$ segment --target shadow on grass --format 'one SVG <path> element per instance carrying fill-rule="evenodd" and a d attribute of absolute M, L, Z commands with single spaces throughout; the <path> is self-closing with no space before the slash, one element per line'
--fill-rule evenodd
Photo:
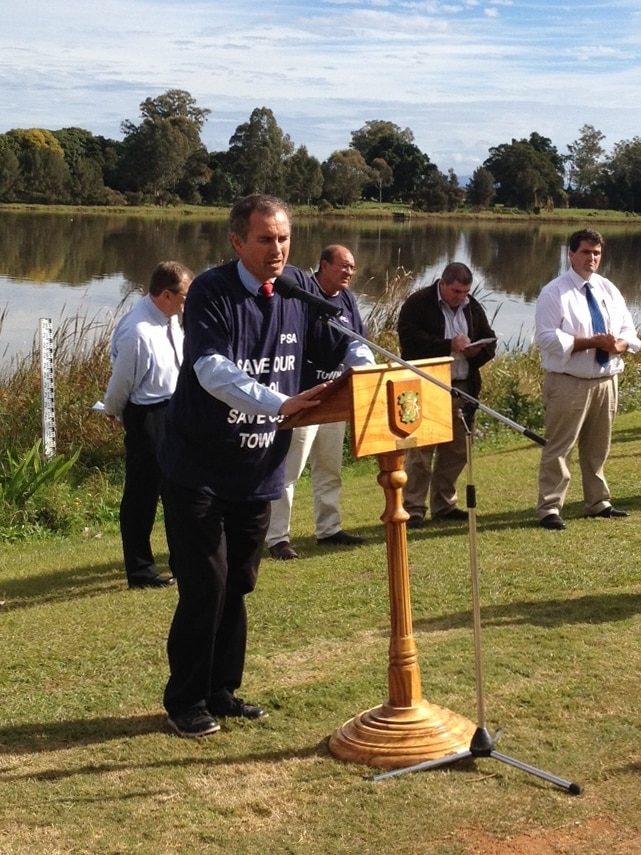
<path fill-rule="evenodd" d="M 498 513 L 488 511 L 487 506 L 476 507 L 476 525 L 477 533 L 526 528 L 539 528 L 539 523 L 534 512 L 534 505 L 529 510 Z M 413 538 L 444 537 L 466 534 L 468 530 L 466 521 L 428 520 L 422 528 L 408 530 L 408 540 Z M 576 522 L 588 527 L 601 524 L 610 525 L 625 525 L 625 520 L 600 520 L 586 519 L 584 504 L 579 501 L 567 503 L 563 510 L 563 519 L 573 527 Z M 632 514 L 639 508 L 639 495 L 613 498 L 615 506 Z M 558 532 L 545 533 L 553 537 L 563 535 Z M 593 534 L 595 529 L 586 528 Z"/>
<path fill-rule="evenodd" d="M 127 590 L 127 584 L 124 570 L 112 561 L 102 565 L 74 566 L 67 569 L 29 575 L 23 578 L 5 579 L 0 584 L 0 592 L 5 603 L 2 611 L 8 611 L 54 603 Z M 132 591 L 131 595 L 138 595 L 140 591 Z"/>
<path fill-rule="evenodd" d="M 616 445 L 628 442 L 639 442 L 639 433 L 638 428 L 631 428 L 629 429 L 625 429 L 617 430 L 614 435 L 615 443 L 612 448 L 611 455 L 616 455 Z"/>
<path fill-rule="evenodd" d="M 615 621 L 625 620 L 641 611 L 641 594 L 618 593 L 542 601 L 520 602 L 481 607 L 481 620 L 484 627 L 528 624 L 536 626 L 548 627 L 572 624 L 597 624 Z M 469 628 L 472 624 L 472 615 L 470 610 L 453 614 L 414 620 L 414 628 L 429 632 L 461 628 Z"/>
<path fill-rule="evenodd" d="M 327 738 L 317 744 L 297 749 L 272 750 L 261 753 L 231 755 L 227 743 L 220 757 L 201 753 L 204 745 L 216 746 L 220 744 L 221 735 L 197 739 L 181 739 L 168 727 L 166 714 L 142 714 L 129 716 L 71 720 L 13 725 L 0 728 L 0 755 L 11 755 L 15 756 L 74 749 L 103 744 L 111 740 L 120 740 L 151 735 L 162 738 L 166 736 L 181 747 L 181 754 L 188 754 L 191 746 L 199 752 L 197 756 L 176 758 L 167 750 L 167 759 L 142 763 L 144 767 L 172 766 L 206 762 L 210 765 L 216 763 L 250 762 L 256 760 L 280 760 L 328 755 Z M 53 780 L 87 772 L 107 772 L 131 767 L 130 762 L 124 761 L 120 764 L 91 764 L 81 769 L 67 770 L 52 770 L 35 775 L 32 771 L 24 777 Z M 16 765 L 4 766 L 0 764 L 0 777 L 9 775 L 15 780 Z M 246 726 L 245 722 L 235 722 L 233 726 Z"/>

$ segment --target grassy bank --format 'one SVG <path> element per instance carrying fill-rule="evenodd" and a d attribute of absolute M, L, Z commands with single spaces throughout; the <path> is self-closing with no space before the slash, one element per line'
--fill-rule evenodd
<path fill-rule="evenodd" d="M 177 592 L 125 590 L 116 531 L 75 531 L 67 537 L 0 545 L 0 687 L 2 691 L 0 852 L 9 855 L 226 853 L 400 853 L 404 855 L 620 855 L 641 851 L 641 688 L 641 575 L 641 503 L 638 468 L 641 451 L 641 412 L 619 416 L 607 472 L 617 505 L 633 512 L 629 520 L 583 520 L 576 469 L 566 510 L 567 531 L 547 532 L 533 524 L 538 448 L 508 429 L 501 448 L 479 447 L 474 459 L 488 728 L 505 728 L 498 750 L 585 786 L 580 798 L 493 759 L 468 760 L 443 771 L 411 774 L 377 784 L 366 780 L 372 769 L 335 760 L 327 751 L 327 737 L 347 719 L 386 700 L 389 625 L 385 543 L 379 518 L 384 505 L 372 459 L 347 470 L 343 494 L 343 525 L 368 539 L 362 549 L 326 551 L 314 543 L 309 484 L 300 483 L 294 507 L 293 537 L 302 559 L 286 563 L 264 559 L 257 591 L 249 598 L 250 638 L 244 697 L 267 706 L 271 717 L 262 723 L 227 722 L 220 733 L 201 741 L 180 740 L 167 729 L 160 701 L 166 673 L 164 643 Z M 468 539 L 465 526 L 435 524 L 408 534 L 412 608 L 425 699 L 476 720 Z M 158 529 L 157 548 L 163 563 L 167 554 Z"/>
<path fill-rule="evenodd" d="M 485 210 L 461 209 L 451 212 L 421 212 L 401 203 L 362 202 L 354 205 L 320 210 L 314 205 L 291 206 L 296 218 L 369 219 L 392 219 L 401 215 L 412 221 L 478 221 L 499 222 L 508 221 L 559 224 L 623 224 L 641 227 L 641 216 L 630 212 L 594 209 L 564 208 L 549 210 L 544 209 L 536 213 L 498 206 Z M 190 217 L 201 219 L 228 219 L 230 206 L 208 206 L 176 205 L 159 207 L 149 206 L 82 206 L 5 204 L 0 204 L 0 211 L 39 213 L 73 213 L 87 215 L 103 216 L 116 214 L 154 219 L 182 219 Z"/>

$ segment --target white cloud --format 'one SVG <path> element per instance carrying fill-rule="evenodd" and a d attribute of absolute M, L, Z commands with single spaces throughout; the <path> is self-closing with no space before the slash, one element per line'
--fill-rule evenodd
<path fill-rule="evenodd" d="M 237 4 L 213 0 L 108 0 L 95 6 L 82 0 L 24 0 L 5 20 L 0 36 L 0 130 L 33 126 L 52 128 L 74 125 L 118 139 L 123 119 L 138 120 L 140 102 L 172 88 L 186 89 L 212 113 L 202 136 L 210 149 L 226 149 L 230 135 L 255 107 L 268 106 L 285 132 L 321 159 L 350 144 L 351 132 L 377 117 L 413 129 L 417 143 L 440 168 L 468 173 L 487 157 L 487 148 L 537 131 L 549 137 L 562 153 L 584 123 L 595 124 L 610 144 L 636 135 L 641 17 L 635 0 L 614 0 L 606 9 L 595 2 L 581 6 L 581 26 L 571 26 L 574 10 L 548 0 L 468 0 L 464 2 L 399 2 L 395 0 L 277 0 L 269 5 L 252 0 Z"/>

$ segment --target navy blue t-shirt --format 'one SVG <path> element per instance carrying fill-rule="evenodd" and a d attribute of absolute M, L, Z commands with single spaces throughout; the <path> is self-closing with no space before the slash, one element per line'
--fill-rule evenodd
<path fill-rule="evenodd" d="M 366 331 L 360 315 L 355 297 L 349 289 L 342 289 L 337 294 L 330 297 L 325 294 L 313 278 L 312 282 L 316 289 L 316 294 L 324 298 L 331 306 L 340 306 L 341 314 L 335 319 L 348 329 L 352 330 L 365 337 Z M 343 365 L 328 371 L 307 360 L 303 369 L 301 391 L 310 388 L 320 383 L 336 379 L 343 373 Z"/>
<path fill-rule="evenodd" d="M 238 276 L 236 261 L 209 270 L 196 277 L 189 289 L 184 312 L 185 341 L 184 358 L 176 389 L 167 408 L 164 441 L 160 455 L 160 464 L 166 478 L 186 487 L 210 492 L 229 501 L 273 500 L 281 496 L 284 484 L 284 463 L 292 432 L 277 429 L 278 417 L 245 414 L 229 407 L 202 388 L 193 369 L 199 358 L 206 355 L 221 354 L 259 382 L 290 397 L 300 392 L 303 366 L 307 358 L 329 372 L 341 363 L 349 343 L 347 337 L 317 318 L 314 308 L 294 299 L 285 299 L 275 293 L 271 298 L 250 295 Z M 298 268 L 286 267 L 284 272 L 295 279 L 300 287 L 314 291 L 312 281 Z"/>

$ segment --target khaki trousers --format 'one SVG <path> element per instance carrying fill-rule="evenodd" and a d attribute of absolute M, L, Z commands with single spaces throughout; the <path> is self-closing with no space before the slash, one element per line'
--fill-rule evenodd
<path fill-rule="evenodd" d="M 408 450 L 405 459 L 405 468 L 407 481 L 403 489 L 403 502 L 405 510 L 412 516 L 425 516 L 427 508 L 427 497 L 429 492 L 429 504 L 430 512 L 433 517 L 446 514 L 455 508 L 458 500 L 456 482 L 467 462 L 466 445 L 466 430 L 459 414 L 463 401 L 452 396 L 453 438 L 451 442 L 417 448 Z M 453 385 L 467 392 L 469 387 L 467 381 L 453 381 Z"/>
<path fill-rule="evenodd" d="M 286 461 L 284 493 L 281 498 L 271 503 L 271 519 L 265 543 L 270 547 L 284 540 L 289 542 L 291 516 L 296 482 L 301 477 L 309 457 L 314 507 L 316 537 L 320 539 L 337 533 L 341 527 L 339 503 L 342 482 L 341 475 L 343 455 L 343 442 L 346 426 L 345 421 L 294 428 Z"/>
<path fill-rule="evenodd" d="M 561 513 L 570 480 L 569 465 L 573 448 L 577 446 L 586 514 L 594 515 L 610 505 L 610 493 L 604 474 L 604 465 L 609 453 L 613 420 L 616 413 L 618 396 L 617 375 L 605 378 L 585 379 L 559 373 L 547 372 L 543 386 L 543 402 L 545 410 L 545 432 L 546 444 L 542 450 L 539 473 L 539 494 L 536 512 L 539 520 L 552 513 Z"/>

